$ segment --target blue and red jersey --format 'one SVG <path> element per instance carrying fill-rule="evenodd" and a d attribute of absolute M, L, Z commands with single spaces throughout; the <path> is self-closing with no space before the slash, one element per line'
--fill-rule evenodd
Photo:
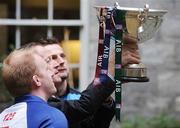
<path fill-rule="evenodd" d="M 66 118 L 64 114 L 59 110 L 55 108 L 48 105 L 44 100 L 39 97 L 31 95 L 24 95 L 26 96 L 19 97 L 15 99 L 15 104 L 4 110 L 0 115 L 0 127 L 3 128 L 48 128 L 68 128 L 68 123 Z"/>

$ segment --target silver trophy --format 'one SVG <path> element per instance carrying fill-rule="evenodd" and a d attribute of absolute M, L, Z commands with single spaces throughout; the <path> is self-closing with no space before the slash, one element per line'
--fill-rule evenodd
<path fill-rule="evenodd" d="M 162 23 L 164 14 L 168 13 L 167 12 L 166 10 L 159 10 L 149 9 L 149 7 L 147 4 L 143 7 L 145 8 L 136 8 L 122 7 L 117 4 L 116 2 L 114 7 L 96 6 L 97 11 L 101 8 L 105 9 L 103 14 L 105 17 L 106 13 L 106 9 L 113 8 L 111 9 L 116 8 L 116 9 L 126 11 L 125 19 L 126 25 L 126 30 L 123 34 L 133 38 L 137 40 L 137 43 L 142 43 L 150 39 L 154 36 L 156 31 L 157 31 L 161 24 Z M 130 64 L 125 67 L 122 68 L 123 73 L 124 71 L 122 78 L 120 78 L 124 81 L 131 82 L 148 82 L 149 80 L 149 78 L 147 76 L 147 70 L 146 66 L 142 63 L 138 63 L 140 64 Z"/>

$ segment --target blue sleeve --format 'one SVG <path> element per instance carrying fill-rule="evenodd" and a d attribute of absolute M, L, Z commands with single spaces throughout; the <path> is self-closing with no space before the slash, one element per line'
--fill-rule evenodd
<path fill-rule="evenodd" d="M 27 114 L 27 120 L 28 128 L 67 128 L 68 126 L 67 120 L 64 114 L 58 110 L 47 105 L 44 105 L 40 103 L 38 104 L 30 104 L 28 105 Z"/>
<path fill-rule="evenodd" d="M 39 127 L 40 128 L 54 128 L 50 119 L 46 118 L 48 119 L 44 119 L 40 122 Z"/>

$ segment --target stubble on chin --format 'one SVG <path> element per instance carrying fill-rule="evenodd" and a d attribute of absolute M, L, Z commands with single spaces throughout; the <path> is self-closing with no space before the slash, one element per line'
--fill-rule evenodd
<path fill-rule="evenodd" d="M 67 76 L 63 76 L 61 77 L 62 81 L 66 80 L 68 77 Z"/>
<path fill-rule="evenodd" d="M 66 80 L 68 77 L 68 73 L 63 73 L 65 74 L 60 74 L 60 76 L 62 80 Z"/>

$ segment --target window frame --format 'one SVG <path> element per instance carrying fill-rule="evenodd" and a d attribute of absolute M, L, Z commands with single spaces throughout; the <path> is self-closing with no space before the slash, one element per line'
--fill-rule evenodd
<path fill-rule="evenodd" d="M 21 0 L 16 0 L 16 12 L 15 19 L 11 19 L 7 18 L 5 19 L 0 18 L 0 25 L 3 26 L 15 26 L 15 48 L 19 48 L 21 45 L 21 32 L 20 27 L 23 26 L 47 26 L 47 36 L 49 37 L 53 36 L 53 31 L 52 27 L 55 26 L 75 26 L 79 27 L 80 31 L 79 35 L 81 36 L 79 38 L 81 43 L 80 52 L 80 63 L 78 64 L 70 64 L 70 68 L 79 68 L 79 89 L 80 91 L 84 90 L 87 86 L 89 82 L 88 77 L 89 72 L 88 67 L 89 67 L 88 62 L 88 57 L 89 49 L 88 51 L 89 41 L 89 1 L 87 0 L 80 0 L 80 19 L 75 19 L 77 20 L 71 19 L 66 20 L 64 19 L 53 19 L 53 12 L 54 8 L 53 4 L 53 0 L 47 0 L 48 4 L 48 8 L 47 6 L 48 12 L 48 18 L 46 19 L 21 19 Z M 0 64 L 1 66 L 3 65 L 1 64 Z"/>

